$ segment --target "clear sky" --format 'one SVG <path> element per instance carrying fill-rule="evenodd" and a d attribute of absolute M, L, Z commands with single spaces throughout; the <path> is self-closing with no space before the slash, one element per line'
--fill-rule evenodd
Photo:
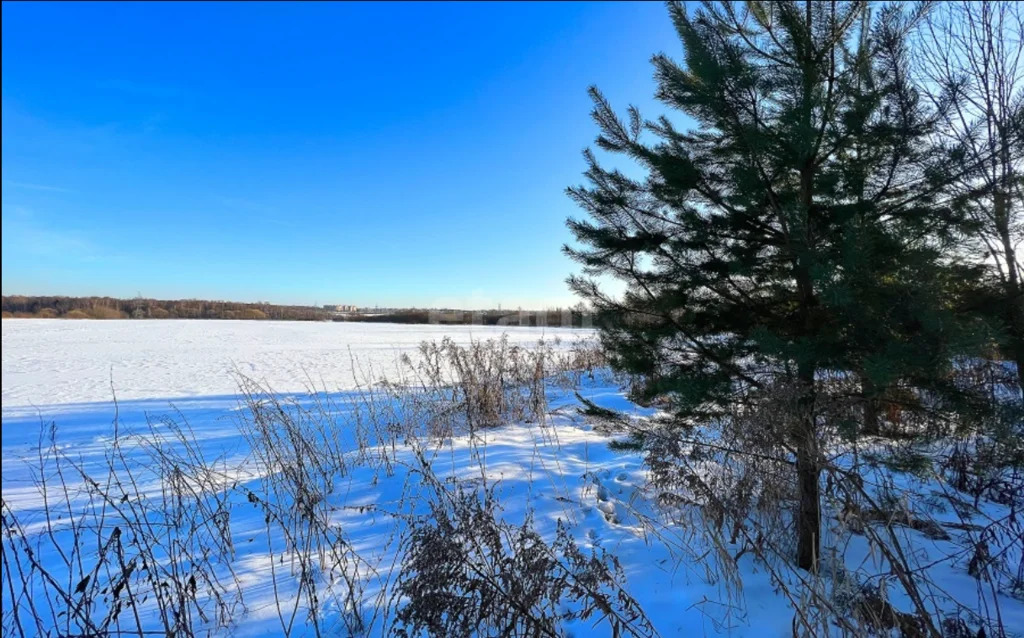
<path fill-rule="evenodd" d="M 652 53 L 681 54 L 664 7 L 657 3 L 506 4 L 167 3 L 3 3 L 2 13 L 2 294 L 110 295 L 392 306 L 535 307 L 574 303 L 563 279 L 576 268 L 558 249 L 570 238 L 563 219 L 577 211 L 563 189 L 582 180 L 581 152 L 596 136 L 585 88 L 596 83 L 620 111 L 635 102 L 649 118 L 662 112 L 653 101 Z"/>

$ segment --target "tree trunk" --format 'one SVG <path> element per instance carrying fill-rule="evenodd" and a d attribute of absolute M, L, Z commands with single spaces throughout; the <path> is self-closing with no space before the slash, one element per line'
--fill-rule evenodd
<path fill-rule="evenodd" d="M 814 337 L 818 331 L 814 312 L 817 302 L 808 261 L 814 246 L 813 209 L 816 166 L 813 117 L 815 100 L 814 89 L 817 66 L 820 62 L 810 43 L 814 40 L 812 26 L 812 2 L 808 0 L 805 2 L 806 40 L 798 49 L 798 57 L 803 69 L 803 90 L 801 116 L 806 146 L 800 164 L 800 199 L 803 217 L 793 230 L 795 278 L 798 292 L 800 324 L 803 337 Z M 820 524 L 820 494 L 819 484 L 820 470 L 815 412 L 815 374 L 817 366 L 811 357 L 798 362 L 798 379 L 800 391 L 795 437 L 797 481 L 799 496 L 797 519 L 797 564 L 801 569 L 816 572 L 818 567 Z"/>
<path fill-rule="evenodd" d="M 1019 289 L 1014 293 L 1009 293 L 1016 296 L 1011 298 L 1011 305 L 1009 321 L 1011 333 L 1010 348 L 1010 355 L 1016 363 L 1018 384 L 1022 400 L 1024 400 L 1024 297 Z"/>
<path fill-rule="evenodd" d="M 861 385 L 863 400 L 863 421 L 861 431 L 861 436 L 878 436 L 880 433 L 880 428 L 879 399 L 874 385 L 867 377 L 862 377 Z"/>
<path fill-rule="evenodd" d="M 1020 321 L 1014 329 L 1017 331 L 1016 338 L 1016 343 L 1014 347 L 1014 356 L 1017 372 L 1018 382 L 1022 401 L 1024 401 L 1024 335 L 1021 334 L 1024 333 L 1024 321 Z"/>
<path fill-rule="evenodd" d="M 816 460 L 810 450 L 800 449 L 797 458 L 797 467 L 799 498 L 797 564 L 799 568 L 816 573 L 819 554 L 820 515 L 820 491 L 819 484 L 820 470 Z"/>
<path fill-rule="evenodd" d="M 817 571 L 819 554 L 820 518 L 820 466 L 818 460 L 818 446 L 814 410 L 814 367 L 802 365 L 799 372 L 800 382 L 803 391 L 799 401 L 799 419 L 795 433 L 797 484 L 798 488 L 797 537 L 797 564 L 799 568 L 813 572 Z"/>

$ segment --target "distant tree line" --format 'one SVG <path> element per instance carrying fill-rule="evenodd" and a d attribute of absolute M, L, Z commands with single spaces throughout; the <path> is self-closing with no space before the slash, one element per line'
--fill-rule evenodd
<path fill-rule="evenodd" d="M 313 321 L 330 319 L 331 314 L 326 310 L 310 306 L 293 306 L 264 303 L 245 303 L 191 299 L 181 300 L 161 300 L 141 298 L 125 299 L 105 297 L 25 296 L 2 296 L 2 308 L 3 318 L 16 318 L 20 317 L 82 319 L 201 319 L 296 320 Z"/>
<path fill-rule="evenodd" d="M 381 323 L 510 326 L 590 327 L 590 316 L 582 307 L 533 311 L 513 311 L 491 310 L 475 311 L 418 309 L 413 308 L 381 313 L 338 313 L 316 306 L 279 305 L 262 302 L 248 303 L 190 299 L 184 300 L 160 300 L 143 298 L 123 299 L 106 297 L 28 296 L 15 295 L 2 297 L 3 318 L 124 319 L 232 319 L 255 320 L 346 321 Z"/>
<path fill-rule="evenodd" d="M 539 311 L 522 311 L 492 310 L 473 311 L 412 309 L 376 314 L 346 314 L 333 317 L 334 321 L 344 321 L 379 323 L 425 324 L 545 327 L 570 327 L 579 328 L 592 326 L 590 313 L 581 307 L 570 309 L 559 308 Z"/>

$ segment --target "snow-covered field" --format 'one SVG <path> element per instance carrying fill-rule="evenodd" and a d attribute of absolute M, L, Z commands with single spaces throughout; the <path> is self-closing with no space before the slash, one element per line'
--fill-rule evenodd
<path fill-rule="evenodd" d="M 532 344 L 540 339 L 572 341 L 587 335 L 589 331 L 549 327 L 539 328 L 304 322 L 165 320 L 155 321 L 88 321 L 17 319 L 2 322 L 2 401 L 5 416 L 15 409 L 110 401 L 112 384 L 119 399 L 159 399 L 232 395 L 237 392 L 237 372 L 265 382 L 280 392 L 304 391 L 312 381 L 331 390 L 349 389 L 371 377 L 395 372 L 400 355 L 414 352 L 422 341 L 450 337 L 459 343 L 491 339 L 507 334 L 511 343 Z"/>
<path fill-rule="evenodd" d="M 231 608 L 230 632 L 239 635 L 311 635 L 313 631 L 294 580 L 297 560 L 284 549 L 282 536 L 246 493 L 265 494 L 271 478 L 254 458 L 238 396 L 239 373 L 260 381 L 284 397 L 309 406 L 309 385 L 328 391 L 334 413 L 344 416 L 361 398 L 356 387 L 368 378 L 395 373 L 402 353 L 413 353 L 421 341 L 450 337 L 461 343 L 507 335 L 511 343 L 530 344 L 541 338 L 569 343 L 589 334 L 575 330 L 287 322 L 5 320 L 3 324 L 3 375 L 2 470 L 4 514 L 18 515 L 30 546 L 70 593 L 90 566 L 89 558 L 69 574 L 52 548 L 54 539 L 70 542 L 70 532 L 44 535 L 46 511 L 34 476 L 53 474 L 52 457 L 40 458 L 48 423 L 56 426 L 56 450 L 82 469 L 103 468 L 110 458 L 115 409 L 129 467 L 136 467 L 138 485 L 125 489 L 124 503 L 158 503 L 167 498 L 167 485 L 154 483 L 146 437 L 170 436 L 165 415 L 187 425 L 204 455 L 222 469 L 223 506 L 230 511 L 231 579 L 243 602 Z M 639 452 L 610 450 L 608 438 L 580 416 L 572 389 L 550 386 L 547 418 L 538 423 L 514 423 L 470 438 L 457 436 L 433 450 L 437 476 L 485 477 L 496 485 L 505 518 L 519 523 L 529 510 L 540 535 L 553 538 L 558 521 L 566 523 L 582 548 L 601 548 L 619 557 L 627 591 L 636 598 L 661 635 L 792 636 L 794 613 L 780 593 L 780 582 L 746 556 L 737 561 L 744 582 L 738 599 L 671 544 L 683 540 L 666 527 L 658 539 L 637 520 L 656 502 Z M 424 505 L 409 493 L 418 460 L 412 449 L 398 443 L 387 465 L 354 462 L 325 489 L 329 519 L 364 562 L 362 616 L 373 635 L 386 635 L 393 628 L 374 616 L 375 594 L 393 583 L 396 558 L 395 511 L 423 514 Z M 632 406 L 608 376 L 582 378 L 579 394 L 599 405 L 643 419 L 652 412 Z M 989 593 L 958 563 L 929 566 L 948 592 L 988 599 Z M 331 636 L 349 630 L 338 586 L 325 588 L 319 628 Z M 860 536 L 843 538 L 847 561 L 868 573 L 886 573 L 885 565 Z M 935 541 L 907 530 L 920 563 L 955 550 L 958 537 Z M 1011 634 L 1024 632 L 1024 601 L 999 595 L 1004 625 Z M 90 506 L 85 488 L 72 476 L 72 495 L 47 495 L 79 512 Z M 572 624 L 573 635 L 610 634 L 592 618 Z M 148 629 L 160 631 L 150 600 L 137 616 Z M 4 590 L 4 634 L 16 632 L 7 619 L 12 597 Z M 214 618 L 198 621 L 201 629 L 216 626 Z M 1004 510 L 990 507 L 985 516 L 1005 516 Z M 55 624 L 72 622 L 64 615 Z"/>

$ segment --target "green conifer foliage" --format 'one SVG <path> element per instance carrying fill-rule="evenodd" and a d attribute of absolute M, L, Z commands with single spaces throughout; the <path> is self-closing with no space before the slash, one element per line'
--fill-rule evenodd
<path fill-rule="evenodd" d="M 739 395 L 783 381 L 798 389 L 798 405 L 786 443 L 793 451 L 799 496 L 796 563 L 807 570 L 817 567 L 819 526 L 820 424 L 815 412 L 822 371 L 838 371 L 862 379 L 866 403 L 899 381 L 936 395 L 952 387 L 948 379 L 954 355 L 971 351 L 973 337 L 944 301 L 947 289 L 960 278 L 973 275 L 946 255 L 960 221 L 943 199 L 944 169 L 928 145 L 935 121 L 909 78 L 907 40 L 923 15 L 893 6 L 873 13 L 864 2 L 705 3 L 690 14 L 681 3 L 668 5 L 685 54 L 680 63 L 661 53 L 653 58 L 658 99 L 676 114 L 650 121 L 632 107 L 623 122 L 597 89 L 591 89 L 600 150 L 630 158 L 644 170 L 641 179 L 601 165 L 593 151 L 585 152 L 587 184 L 567 191 L 588 215 L 567 221 L 579 244 L 564 248 L 583 268 L 583 275 L 570 277 L 570 286 L 596 308 L 603 341 L 616 368 L 637 375 L 636 399 L 667 403 L 682 425 L 728 416 Z M 608 295 L 601 284 L 611 277 L 626 283 L 622 295 Z"/>

